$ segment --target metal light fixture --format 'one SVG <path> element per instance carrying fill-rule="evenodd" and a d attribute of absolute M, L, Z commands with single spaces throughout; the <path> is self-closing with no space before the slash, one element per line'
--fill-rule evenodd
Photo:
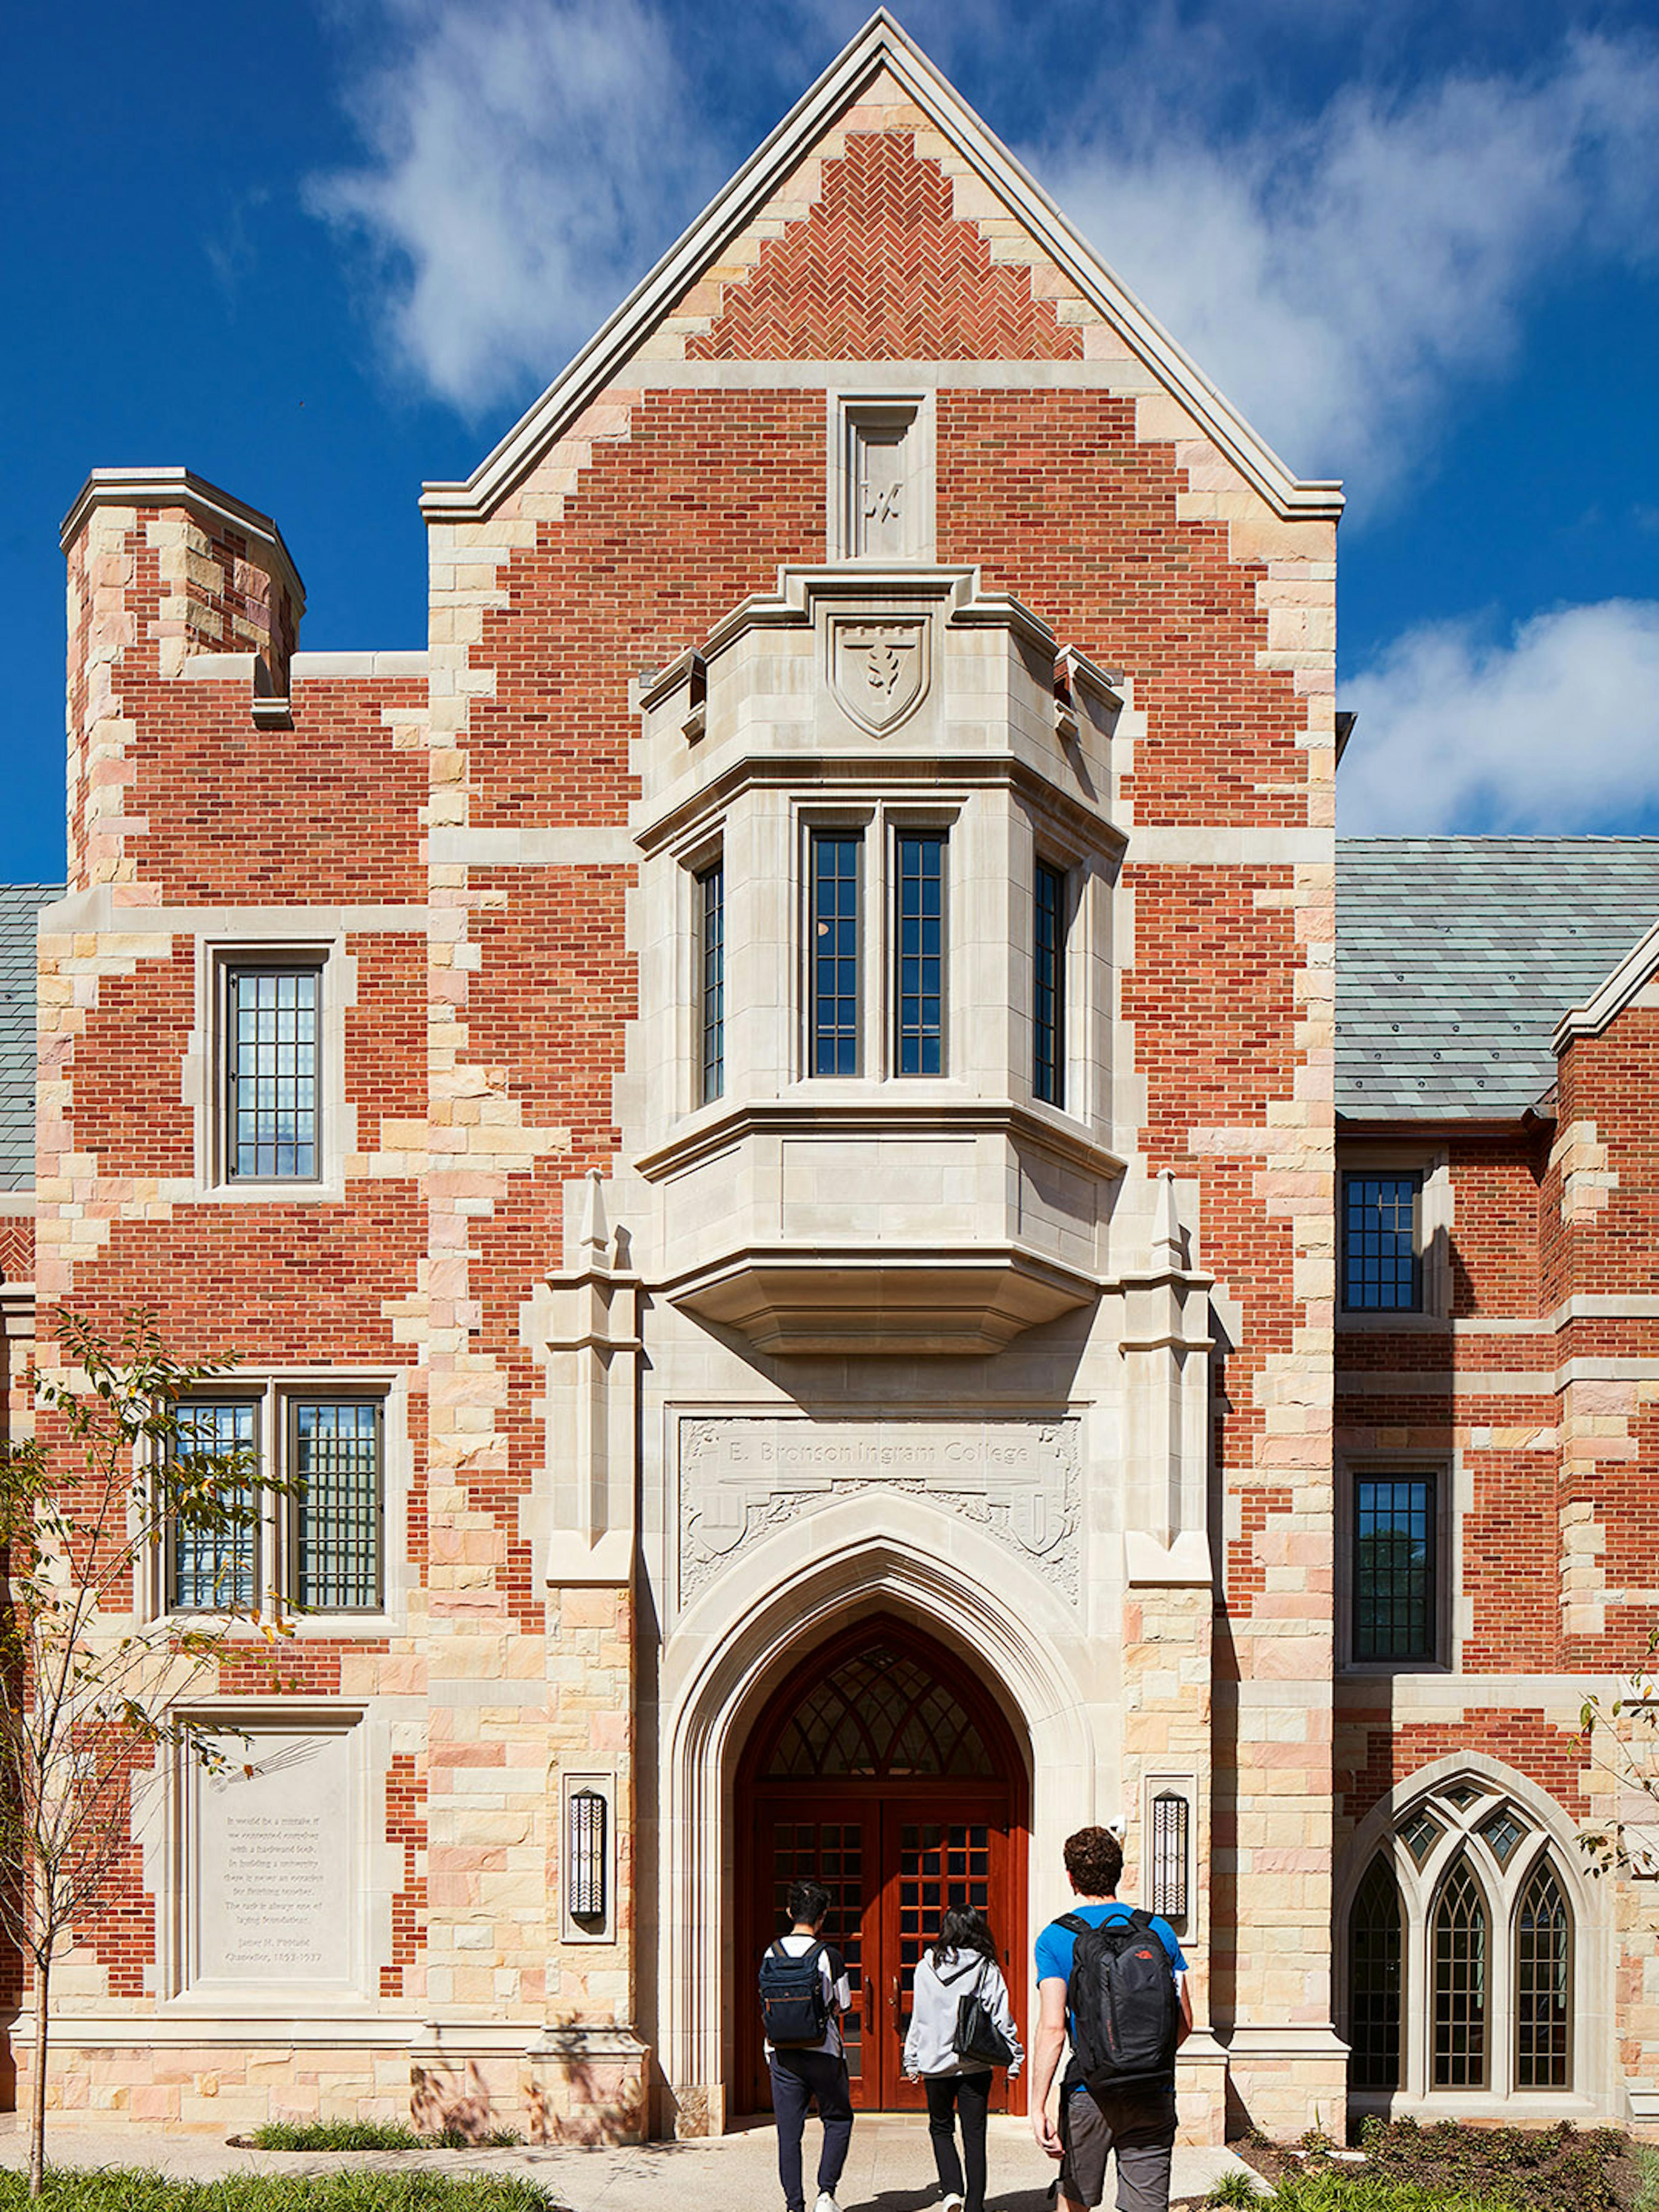
<path fill-rule="evenodd" d="M 606 1912 L 608 1805 L 599 1791 L 585 1787 L 572 1792 L 567 1808 L 567 1894 L 568 1912 L 573 1920 L 603 1924 Z"/>
<path fill-rule="evenodd" d="M 1188 1913 L 1189 1806 L 1185 1796 L 1170 1791 L 1155 1796 L 1152 1805 L 1152 1911 L 1169 1921 L 1183 1919 Z"/>

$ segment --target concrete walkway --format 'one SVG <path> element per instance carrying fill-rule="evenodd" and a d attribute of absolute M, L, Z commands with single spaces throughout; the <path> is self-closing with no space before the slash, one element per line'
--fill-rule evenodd
<path fill-rule="evenodd" d="M 140 2129 L 102 2130 L 65 2119 L 51 2124 L 48 2158 L 59 2166 L 140 2166 L 198 2180 L 241 2172 L 316 2175 L 348 2165 L 386 2170 L 425 2167 L 447 2173 L 516 2174 L 532 2180 L 569 2212 L 768 2212 L 779 2204 L 773 2131 L 767 2124 L 710 2141 L 596 2151 L 562 2148 L 437 2153 L 307 2154 L 234 2150 L 218 2138 Z M 924 2117 L 860 2118 L 854 2129 L 852 2155 L 837 2197 L 843 2212 L 927 2212 L 939 2200 Z M 1054 2168 L 1036 2147 L 1024 2120 L 992 2118 L 988 2212 L 1042 2212 Z M 1223 2172 L 1247 2170 L 1225 2149 L 1180 2147 L 1176 2153 L 1172 2198 L 1201 2197 Z M 27 2164 L 27 2132 L 8 2115 L 0 2124 L 0 2166 Z M 809 2196 L 819 2133 L 815 2121 L 807 2132 Z M 1115 2199 L 1109 2176 L 1108 2204 Z"/>

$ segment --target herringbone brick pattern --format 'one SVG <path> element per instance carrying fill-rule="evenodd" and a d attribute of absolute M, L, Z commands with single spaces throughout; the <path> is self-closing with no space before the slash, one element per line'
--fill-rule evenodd
<path fill-rule="evenodd" d="M 1029 270 L 995 263 L 976 225 L 953 217 L 951 186 L 935 161 L 918 160 L 908 134 L 889 132 L 851 137 L 845 157 L 825 164 L 823 195 L 806 219 L 764 246 L 754 274 L 726 292 L 723 311 L 707 335 L 691 339 L 687 350 L 694 359 L 1060 359 L 1081 357 L 1081 332 L 1060 323 L 1050 303 L 1033 297 Z"/>

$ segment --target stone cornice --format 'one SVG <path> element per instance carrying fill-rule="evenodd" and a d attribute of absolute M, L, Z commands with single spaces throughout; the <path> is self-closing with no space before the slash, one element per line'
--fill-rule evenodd
<path fill-rule="evenodd" d="M 93 509 L 100 507 L 183 507 L 204 523 L 234 532 L 266 553 L 273 577 L 286 586 L 300 611 L 304 605 L 306 590 L 275 520 L 182 466 L 141 468 L 97 468 L 91 471 L 60 527 L 60 547 L 66 554 Z"/>

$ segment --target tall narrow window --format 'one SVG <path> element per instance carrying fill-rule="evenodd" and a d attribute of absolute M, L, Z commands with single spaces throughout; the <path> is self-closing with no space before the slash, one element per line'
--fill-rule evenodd
<path fill-rule="evenodd" d="M 944 939 L 945 854 L 947 842 L 942 831 L 900 831 L 896 841 L 896 939 L 895 948 L 897 1073 L 933 1077 L 943 1073 Z"/>
<path fill-rule="evenodd" d="M 1435 1544 L 1436 1480 L 1432 1475 L 1358 1477 L 1355 1486 L 1352 1656 L 1358 1661 L 1431 1662 L 1436 1654 Z"/>
<path fill-rule="evenodd" d="M 810 1068 L 814 1076 L 854 1076 L 859 1074 L 861 988 L 860 908 L 862 839 L 857 831 L 817 830 L 810 839 L 809 900 L 811 935 L 809 981 Z"/>
<path fill-rule="evenodd" d="M 1478 2089 L 1486 2087 L 1489 1923 L 1485 1899 L 1466 1857 L 1459 1856 L 1443 1883 L 1434 1911 L 1430 1936 L 1432 2002 L 1431 2081 L 1435 2088 Z"/>
<path fill-rule="evenodd" d="M 1422 1274 L 1418 1231 L 1421 1178 L 1417 1173 L 1353 1173 L 1343 1176 L 1343 1304 L 1350 1310 L 1421 1310 Z"/>
<path fill-rule="evenodd" d="M 1065 926 L 1066 884 L 1064 872 L 1039 861 L 1036 869 L 1034 936 L 1035 952 L 1033 1089 L 1036 1098 L 1060 1108 L 1065 1104 Z"/>
<path fill-rule="evenodd" d="M 703 869 L 696 877 L 699 922 L 699 981 L 701 1057 L 700 1099 L 704 1104 L 722 1096 L 724 1086 L 724 872 L 722 858 Z"/>
<path fill-rule="evenodd" d="M 1374 1858 L 1354 1899 L 1349 1923 L 1351 2087 L 1357 2090 L 1395 2089 L 1401 2085 L 1402 1925 L 1399 1886 L 1393 1869 L 1382 1856 Z"/>
<path fill-rule="evenodd" d="M 258 1590 L 259 1532 L 258 1522 L 257 1405 L 246 1401 L 193 1402 L 180 1411 L 180 1480 L 189 1480 L 188 1462 L 194 1454 L 222 1457 L 236 1452 L 243 1455 L 249 1469 L 249 1480 L 221 1492 L 230 1516 L 216 1528 L 173 1527 L 168 1545 L 167 1580 L 168 1608 L 186 1611 L 216 1611 L 254 1606 Z"/>
<path fill-rule="evenodd" d="M 227 1034 L 225 1042 L 226 1164 L 230 1179 L 252 1181 L 316 1180 L 318 1173 L 319 1133 L 319 1041 L 320 969 L 315 965 L 291 968 L 264 965 L 231 968 L 227 974 Z"/>
<path fill-rule="evenodd" d="M 1520 1901 L 1516 1926 L 1516 2082 L 1518 2088 L 1566 2088 L 1569 2085 L 1571 1978 L 1571 1924 L 1566 1901 L 1553 1867 L 1542 1860 L 1527 1882 Z"/>
<path fill-rule="evenodd" d="M 331 1612 L 377 1609 L 381 1602 L 381 1549 L 380 1407 L 375 1401 L 298 1401 L 292 1406 L 291 1474 L 296 1487 L 294 1505 L 293 1598 L 305 1610 Z"/>

